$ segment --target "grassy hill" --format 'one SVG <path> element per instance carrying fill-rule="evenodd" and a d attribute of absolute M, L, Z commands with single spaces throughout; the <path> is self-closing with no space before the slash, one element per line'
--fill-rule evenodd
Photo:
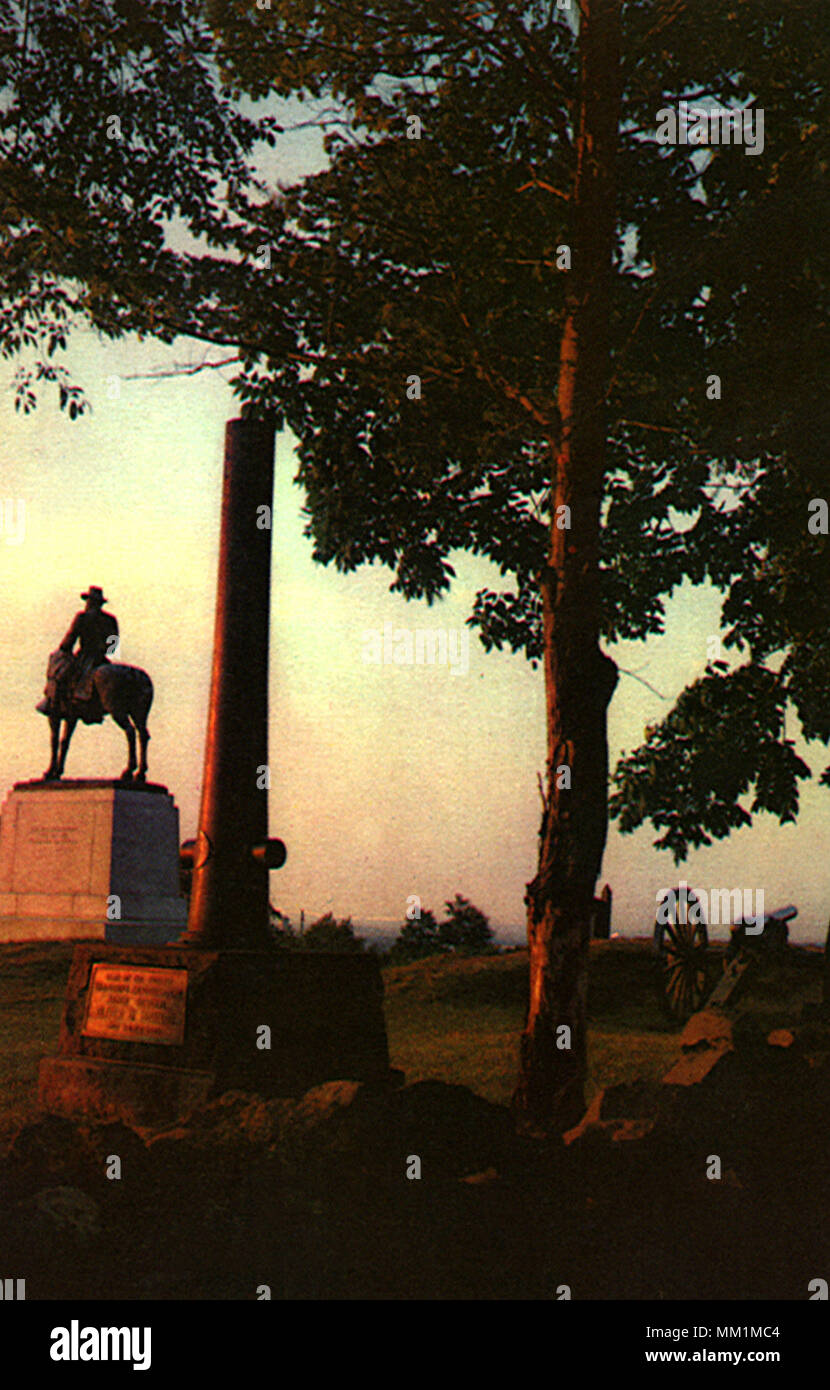
<path fill-rule="evenodd" d="M 467 1086 L 489 1100 L 507 1104 L 516 1078 L 519 1035 L 524 1015 L 528 968 L 526 950 L 472 958 L 431 958 L 406 965 L 384 967 L 385 1005 L 392 1064 L 404 1072 L 408 1082 L 432 1078 Z M 654 961 L 649 943 L 641 940 L 592 942 L 589 999 L 589 1097 L 602 1086 L 641 1077 L 662 1076 L 677 1053 L 677 1027 L 665 1018 L 656 986 Z M 19 1125 L 36 1117 L 37 1068 L 40 1058 L 55 1051 L 72 948 L 71 943 L 25 944 L 0 944 L 0 1148 Z M 784 967 L 759 973 L 739 1006 L 742 1012 L 756 1012 L 770 1028 L 793 1022 L 803 1002 L 821 999 L 821 953 L 805 947 L 789 947 Z M 713 984 L 720 968 L 718 948 L 713 948 Z"/>
<path fill-rule="evenodd" d="M 458 959 L 438 957 L 384 970 L 387 1023 L 392 1060 L 411 1081 L 428 1077 L 464 1084 L 493 1102 L 508 1103 L 517 1076 L 519 1036 L 525 1012 L 528 974 L 527 950 L 518 950 L 503 955 Z M 667 1019 L 661 1003 L 650 941 L 638 940 L 592 941 L 588 1012 L 590 1030 L 588 1100 L 600 1088 L 639 1077 L 656 1078 L 665 1073 L 677 1053 L 678 1026 Z M 821 1000 L 821 953 L 813 948 L 790 947 L 783 968 L 759 971 L 740 1002 L 739 1012 L 753 1012 L 771 1029 L 794 1021 L 802 1002 Z M 712 987 L 722 968 L 722 947 L 712 947 Z"/>

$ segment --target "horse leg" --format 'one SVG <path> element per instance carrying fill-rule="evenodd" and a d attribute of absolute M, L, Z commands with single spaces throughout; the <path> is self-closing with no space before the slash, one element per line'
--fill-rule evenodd
<path fill-rule="evenodd" d="M 139 766 L 134 779 L 137 783 L 145 783 L 148 766 L 147 747 L 150 738 L 145 719 L 133 716 L 133 720 L 136 725 L 139 740 L 140 752 Z"/>
<path fill-rule="evenodd" d="M 119 780 L 123 782 L 131 782 L 137 765 L 136 748 L 136 738 L 135 731 L 128 715 L 110 710 L 112 717 L 125 734 L 127 739 L 129 753 L 127 766 L 122 773 Z"/>
<path fill-rule="evenodd" d="M 63 773 L 68 749 L 76 723 L 76 718 L 72 717 L 64 717 L 64 723 L 63 734 L 60 743 L 59 755 L 57 767 L 57 777 L 61 777 Z"/>
<path fill-rule="evenodd" d="M 60 775 L 58 768 L 59 754 L 59 743 L 60 717 L 53 714 L 49 718 L 51 745 L 51 759 L 49 767 L 44 774 L 44 780 L 56 780 Z"/>

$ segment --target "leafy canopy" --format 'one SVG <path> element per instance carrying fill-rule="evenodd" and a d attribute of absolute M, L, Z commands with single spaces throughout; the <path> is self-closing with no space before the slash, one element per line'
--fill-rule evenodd
<path fill-rule="evenodd" d="M 8 246 L 3 253 L 0 343 L 12 353 L 33 335 L 52 354 L 72 313 L 82 313 L 103 332 L 185 333 L 239 349 L 238 393 L 245 409 L 270 411 L 294 431 L 316 558 L 346 571 L 377 560 L 391 569 L 393 589 L 432 602 L 449 588 L 459 550 L 490 559 L 503 581 L 478 593 L 470 619 L 487 647 L 509 647 L 537 660 L 541 650 L 538 574 L 545 556 L 552 453 L 558 437 L 556 366 L 568 278 L 560 248 L 580 256 L 569 238 L 578 74 L 576 38 L 553 0 L 383 0 L 273 0 L 269 10 L 243 0 L 56 3 L 32 7 L 24 53 L 21 6 L 4 10 L 0 55 L 11 103 L 2 115 L 0 185 Z M 806 737 L 827 740 L 828 538 L 807 532 L 808 501 L 826 491 L 821 380 L 827 353 L 827 239 L 815 233 L 825 225 L 827 132 L 819 117 L 825 8 L 816 0 L 712 0 L 702 9 L 682 0 L 629 0 L 624 5 L 623 94 L 609 386 L 601 545 L 604 638 L 644 638 L 663 630 L 666 599 L 681 582 L 709 580 L 724 592 L 724 642 L 736 652 L 737 670 L 713 665 L 616 771 L 612 810 L 626 830 L 650 818 L 676 856 L 745 822 L 754 808 L 792 817 L 805 767 L 786 738 L 784 711 L 794 707 Z M 656 145 L 656 112 L 682 99 L 764 110 L 764 153 Z M 275 141 L 276 98 L 298 98 L 325 132 L 330 167 L 291 189 L 267 190 L 255 173 L 256 140 Z M 120 115 L 124 140 L 107 139 L 106 117 Z"/>

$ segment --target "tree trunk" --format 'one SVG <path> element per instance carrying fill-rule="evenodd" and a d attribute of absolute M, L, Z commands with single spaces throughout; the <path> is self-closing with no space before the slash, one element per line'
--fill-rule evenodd
<path fill-rule="evenodd" d="M 572 206 L 572 269 L 560 350 L 558 396 L 560 433 L 553 450 L 551 534 L 547 565 L 541 579 L 543 612 L 547 726 L 546 804 L 541 823 L 538 873 L 527 889 L 530 997 L 521 1046 L 521 1071 L 513 1103 L 517 1121 L 523 1131 L 549 1133 L 572 1124 L 583 1114 L 586 1059 L 586 997 L 591 908 L 607 835 L 607 708 L 616 683 L 616 665 L 600 651 L 599 522 L 605 467 L 605 395 L 609 374 L 608 326 L 610 314 L 611 267 L 616 221 L 614 168 L 619 110 L 619 0 L 582 0 L 580 34 L 580 100 L 577 133 L 577 167 Z"/>

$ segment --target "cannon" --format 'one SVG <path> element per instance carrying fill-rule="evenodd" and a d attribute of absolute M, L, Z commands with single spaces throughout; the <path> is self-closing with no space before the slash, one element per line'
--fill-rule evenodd
<path fill-rule="evenodd" d="M 780 960 L 788 941 L 788 922 L 797 916 L 797 908 L 791 905 L 764 914 L 761 926 L 739 919 L 731 928 L 730 939 L 723 957 L 723 973 L 715 984 L 716 963 L 709 946 L 707 925 L 702 902 L 692 888 L 682 885 L 665 894 L 659 906 L 654 928 L 653 943 L 658 965 L 657 986 L 666 1012 L 674 1021 L 683 1022 L 706 1004 L 721 1006 L 727 1002 L 752 965 L 762 960 Z"/>
<path fill-rule="evenodd" d="M 744 952 L 757 950 L 766 955 L 779 954 L 785 949 L 788 941 L 788 922 L 797 916 L 797 909 L 793 904 L 764 915 L 760 933 L 754 923 L 750 926 L 741 919 L 731 928 L 730 940 L 726 952 L 727 964 Z"/>

